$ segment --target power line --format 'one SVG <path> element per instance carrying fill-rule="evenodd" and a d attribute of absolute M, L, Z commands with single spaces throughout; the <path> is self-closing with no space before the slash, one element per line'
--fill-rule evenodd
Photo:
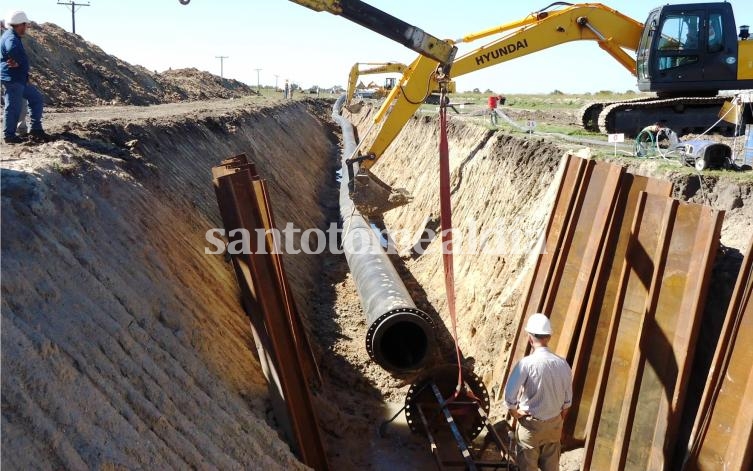
<path fill-rule="evenodd" d="M 224 78 L 224 59 L 226 59 L 230 57 L 228 56 L 214 56 L 219 59 L 220 59 L 221 67 L 221 78 Z"/>
<path fill-rule="evenodd" d="M 64 2 L 58 1 L 57 4 L 67 6 L 71 10 L 72 18 L 72 34 L 76 34 L 75 16 L 75 12 L 76 12 L 78 8 L 86 6 L 91 6 L 89 2 L 85 3 L 77 3 L 73 0 L 68 2 Z"/>

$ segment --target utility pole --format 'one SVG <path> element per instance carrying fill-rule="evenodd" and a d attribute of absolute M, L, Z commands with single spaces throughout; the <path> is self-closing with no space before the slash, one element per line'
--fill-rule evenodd
<path fill-rule="evenodd" d="M 57 1 L 57 4 L 67 6 L 71 10 L 72 16 L 72 33 L 76 35 L 75 18 L 75 13 L 79 7 L 90 6 L 89 2 L 85 3 L 77 3 L 73 0 L 66 2 Z"/>
<path fill-rule="evenodd" d="M 221 78 L 224 78 L 224 59 L 226 59 L 230 57 L 228 56 L 214 56 L 219 59 L 220 59 L 221 67 Z"/>
<path fill-rule="evenodd" d="M 260 95 L 260 75 L 259 75 L 261 70 L 264 70 L 259 68 L 258 68 L 256 69 L 255 69 L 257 73 L 257 90 L 259 93 Z"/>

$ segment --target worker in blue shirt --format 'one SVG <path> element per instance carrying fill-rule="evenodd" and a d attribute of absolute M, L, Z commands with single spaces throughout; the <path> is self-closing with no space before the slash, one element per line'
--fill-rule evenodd
<path fill-rule="evenodd" d="M 44 131 L 42 125 L 43 98 L 40 92 L 29 83 L 29 62 L 21 38 L 25 35 L 29 20 L 24 11 L 14 11 L 8 14 L 6 21 L 8 28 L 0 39 L 0 78 L 4 91 L 4 141 L 8 144 L 16 144 L 24 141 L 16 135 L 16 129 L 24 99 L 28 101 L 31 118 L 30 138 L 35 141 L 46 141 L 50 138 Z"/>

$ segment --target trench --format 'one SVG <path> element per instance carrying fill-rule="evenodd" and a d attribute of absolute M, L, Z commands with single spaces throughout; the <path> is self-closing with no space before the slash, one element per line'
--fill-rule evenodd
<path fill-rule="evenodd" d="M 526 290 L 539 236 L 543 231 L 554 199 L 552 183 L 560 159 L 566 148 L 542 137 L 518 137 L 499 132 L 489 132 L 485 127 L 451 119 L 449 127 L 453 220 L 457 229 L 455 263 L 460 347 L 488 388 L 492 397 L 491 417 L 496 420 L 505 412 L 500 398 L 505 381 L 500 372 L 507 360 L 510 340 L 520 319 L 519 303 Z M 408 239 L 397 242 L 400 257 L 393 257 L 420 308 L 441 317 L 445 325 L 451 325 L 446 310 L 440 241 L 431 237 L 422 239 L 424 253 L 415 253 L 416 241 L 438 227 L 439 205 L 437 141 L 438 127 L 436 117 L 418 115 L 412 118 L 372 171 L 379 179 L 392 186 L 403 188 L 414 197 L 410 204 L 385 213 L 382 225 L 401 235 L 408 234 Z M 673 181 L 675 198 L 726 210 L 721 239 L 712 274 L 693 366 L 693 380 L 688 389 L 688 405 L 698 402 L 742 258 L 742 253 L 749 241 L 753 217 L 752 184 L 743 178 L 701 177 L 628 163 L 631 172 Z M 369 128 L 373 110 L 366 107 L 348 117 L 363 132 Z M 562 469 L 578 469 L 583 450 L 576 449 L 563 455 Z M 389 393 L 399 398 L 402 391 L 394 390 Z"/>
<path fill-rule="evenodd" d="M 209 170 L 222 159 L 245 151 L 269 183 L 277 225 L 324 229 L 339 222 L 337 178 L 340 150 L 339 132 L 330 118 L 331 103 L 307 102 L 247 106 L 242 104 L 146 110 L 100 120 L 58 117 L 63 139 L 26 150 L 2 163 L 2 388 L 3 464 L 13 468 L 196 467 L 295 469 L 302 467 L 282 438 L 272 411 L 248 322 L 238 302 L 238 289 L 231 269 L 222 255 L 205 255 L 207 229 L 221 226 Z M 533 262 L 531 251 L 545 225 L 554 195 L 551 185 L 563 149 L 544 139 L 514 137 L 465 122 L 450 121 L 453 216 L 462 238 L 456 258 L 460 347 L 490 390 L 494 420 L 503 412 L 498 399 L 505 379 L 500 376 L 518 319 L 517 307 Z M 353 279 L 343 254 L 284 255 L 284 263 L 323 375 L 323 385 L 314 397 L 331 469 L 435 469 L 424 438 L 411 434 L 402 416 L 380 438 L 377 426 L 401 408 L 411 379 L 392 375 L 371 361 L 364 345 L 367 327 Z M 437 127 L 432 118 L 413 118 L 372 171 L 387 184 L 409 190 L 414 201 L 389 212 L 376 225 L 391 229 L 398 254 L 390 257 L 418 308 L 450 325 L 446 317 L 439 241 L 425 235 L 438 226 Z M 719 329 L 719 306 L 726 306 L 740 254 L 734 241 L 741 239 L 725 222 L 728 246 L 718 262 L 718 296 L 706 318 L 712 329 Z M 743 184 L 737 189 L 702 193 L 710 204 L 732 200 L 730 225 L 749 220 L 751 189 Z M 690 199 L 701 197 L 688 180 L 676 187 Z M 366 109 L 349 118 L 362 130 L 371 113 Z"/>

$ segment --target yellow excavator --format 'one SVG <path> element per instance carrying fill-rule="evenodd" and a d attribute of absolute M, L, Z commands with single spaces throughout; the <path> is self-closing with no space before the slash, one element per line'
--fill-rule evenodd
<path fill-rule="evenodd" d="M 376 74 L 381 74 L 395 72 L 403 74 L 407 67 L 405 64 L 393 62 L 388 62 L 384 63 L 355 63 L 351 68 L 348 80 L 348 87 L 346 93 L 345 107 L 351 112 L 356 113 L 361 109 L 360 105 L 352 103 L 357 87 L 358 78 L 363 75 Z M 388 95 L 390 91 L 394 88 L 397 82 L 396 77 L 386 77 L 383 86 L 378 86 L 373 98 L 382 98 Z M 439 90 L 434 89 L 424 102 L 428 104 L 439 104 Z M 456 89 L 455 81 L 451 81 L 447 84 L 448 88 L 448 93 L 455 93 Z M 367 69 L 361 69 L 361 66 L 374 66 Z"/>
<path fill-rule="evenodd" d="M 408 66 L 374 118 L 376 135 L 361 142 L 362 169 L 371 168 L 432 90 L 454 78 L 571 41 L 592 40 L 637 78 L 639 90 L 656 92 L 658 98 L 631 102 L 598 104 L 588 109 L 583 122 L 604 132 L 624 132 L 633 136 L 647 124 L 662 121 L 675 130 L 690 131 L 703 129 L 716 121 L 718 111 L 726 99 L 717 96 L 718 90 L 753 89 L 753 41 L 749 41 L 748 26 L 741 26 L 738 36 L 731 4 L 727 3 L 711 3 L 664 5 L 651 11 L 646 22 L 641 23 L 603 4 L 573 4 L 558 2 L 518 20 L 466 36 L 456 41 L 442 40 L 358 0 L 290 0 L 312 9 L 339 15 L 403 44 L 421 55 Z M 457 45 L 496 35 L 501 35 L 491 42 L 457 58 Z M 748 110 L 742 119 L 751 120 Z"/>
<path fill-rule="evenodd" d="M 398 42 L 421 55 L 409 65 L 374 117 L 376 135 L 368 141 L 362 140 L 361 154 L 364 158 L 361 167 L 366 170 L 374 164 L 425 99 L 442 84 L 450 83 L 450 79 L 571 41 L 593 41 L 636 77 L 639 90 L 656 92 L 657 98 L 613 103 L 598 103 L 584 110 L 583 122 L 586 127 L 609 133 L 622 132 L 634 136 L 647 124 L 661 122 L 681 133 L 702 130 L 716 121 L 717 113 L 727 99 L 716 95 L 721 90 L 753 89 L 753 40 L 749 40 L 749 27 L 742 24 L 737 32 L 732 6 L 727 2 L 663 5 L 650 12 L 644 24 L 602 4 L 556 2 L 521 19 L 466 36 L 456 41 L 443 40 L 359 0 L 289 0 L 308 8 L 341 16 Z M 491 42 L 456 59 L 457 43 L 465 43 L 500 34 Z M 753 122 L 750 107 L 742 111 L 738 124 Z M 733 126 L 718 121 L 716 131 L 730 131 Z M 191 0 L 178 0 L 184 5 Z"/>
<path fill-rule="evenodd" d="M 408 66 L 395 62 L 386 62 L 384 63 L 356 63 L 351 67 L 348 80 L 348 87 L 346 93 L 346 97 L 345 106 L 353 112 L 358 112 L 350 107 L 357 87 L 358 78 L 363 75 L 393 73 L 397 73 L 402 74 Z M 379 89 L 380 94 L 379 99 L 387 95 L 394 86 L 397 79 L 393 77 L 386 78 L 384 86 Z M 368 66 L 371 68 L 362 69 L 362 66 Z"/>

